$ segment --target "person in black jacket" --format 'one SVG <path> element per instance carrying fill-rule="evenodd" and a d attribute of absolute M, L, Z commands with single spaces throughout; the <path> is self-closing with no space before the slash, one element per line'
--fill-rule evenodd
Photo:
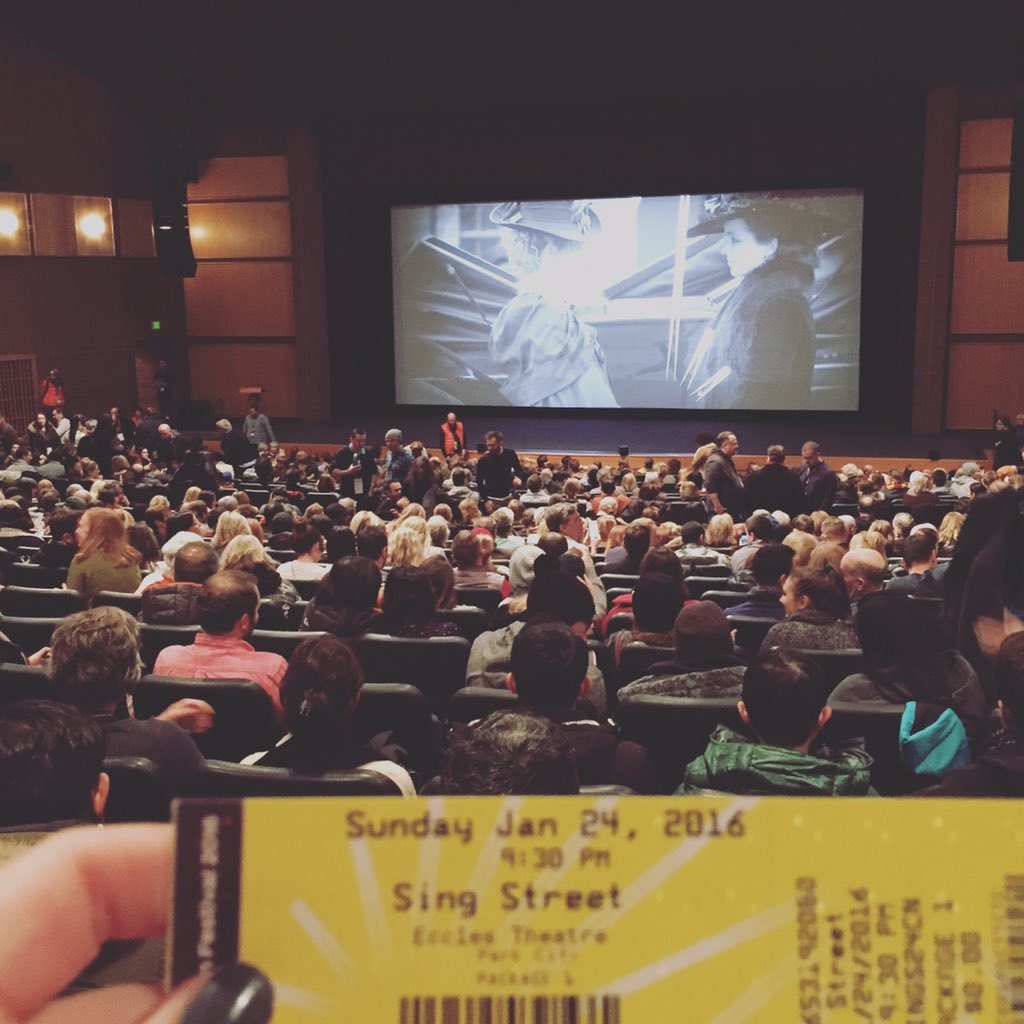
<path fill-rule="evenodd" d="M 245 436 L 241 431 L 233 427 L 228 419 L 217 420 L 216 426 L 221 431 L 220 448 L 222 459 L 233 467 L 238 475 L 242 472 L 242 468 L 253 464 L 257 456 L 257 448 Z"/>
<path fill-rule="evenodd" d="M 837 483 L 836 474 L 827 467 L 820 455 L 820 445 L 812 440 L 802 445 L 801 454 L 805 464 L 793 471 L 803 487 L 804 503 L 804 511 L 808 513 L 818 510 L 829 510 L 834 502 Z"/>
<path fill-rule="evenodd" d="M 770 512 L 782 510 L 792 517 L 803 511 L 804 503 L 803 487 L 795 474 L 785 466 L 786 453 L 783 445 L 771 445 L 767 450 L 767 463 L 763 468 L 747 478 L 744 484 L 744 492 L 748 514 L 760 509 Z"/>
<path fill-rule="evenodd" d="M 483 501 L 501 501 L 510 497 L 514 486 L 520 486 L 527 475 L 521 465 L 516 451 L 503 447 L 503 433 L 492 429 L 485 435 L 487 450 L 478 461 L 476 473 L 478 490 Z"/>
<path fill-rule="evenodd" d="M 742 482 L 733 463 L 733 457 L 738 450 L 738 440 L 735 434 L 729 431 L 723 431 L 717 436 L 714 447 L 708 457 L 703 470 L 706 493 L 715 513 L 728 512 L 736 520 L 742 519 L 745 506 Z"/>

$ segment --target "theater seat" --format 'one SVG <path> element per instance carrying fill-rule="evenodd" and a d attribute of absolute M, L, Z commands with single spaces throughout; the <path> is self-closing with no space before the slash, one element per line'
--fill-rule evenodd
<path fill-rule="evenodd" d="M 623 588 L 629 591 L 634 589 L 639 579 L 639 575 L 635 574 L 609 573 L 602 573 L 600 577 L 602 583 L 607 591 L 616 588 Z"/>
<path fill-rule="evenodd" d="M 198 747 L 206 757 L 237 761 L 254 752 L 269 749 L 283 734 L 277 723 L 273 704 L 269 696 L 260 686 L 248 680 L 188 680 L 168 676 L 148 675 L 142 678 L 133 691 L 133 702 L 136 716 L 141 719 L 151 718 L 176 701 L 187 698 L 204 700 L 215 708 L 214 724 L 210 732 L 193 736 Z"/>
<path fill-rule="evenodd" d="M 708 557 L 696 556 L 692 558 L 681 558 L 680 560 L 685 570 L 695 576 L 710 578 L 728 579 L 732 574 L 731 567 L 712 560 Z"/>
<path fill-rule="evenodd" d="M 620 702 L 615 717 L 620 726 L 623 739 L 633 740 L 644 746 L 664 790 L 670 793 L 681 783 L 687 764 L 704 752 L 712 732 L 721 724 L 739 729 L 741 725 L 735 699 L 720 698 L 688 698 L 656 695 L 639 694 L 625 696 Z"/>
<path fill-rule="evenodd" d="M 793 653 L 802 655 L 814 661 L 824 674 L 826 687 L 824 699 L 848 676 L 860 672 L 863 667 L 863 653 L 860 649 L 851 648 L 847 649 L 823 650 L 794 649 Z"/>
<path fill-rule="evenodd" d="M 490 624 L 490 615 L 481 608 L 470 605 L 464 605 L 450 609 L 440 610 L 433 615 L 435 620 L 455 623 L 459 630 L 458 634 L 471 642 L 483 632 L 487 630 Z"/>
<path fill-rule="evenodd" d="M 424 694 L 414 686 L 402 684 L 367 684 L 362 687 L 356 712 L 354 726 L 357 737 L 363 741 L 385 731 L 393 731 L 396 740 L 410 755 L 411 762 L 408 766 L 423 779 L 429 778 L 438 771 L 439 748 L 437 730 L 438 724 L 432 716 L 430 706 Z"/>
<path fill-rule="evenodd" d="M 36 618 L 61 618 L 86 609 L 86 600 L 77 590 L 45 589 L 8 585 L 0 593 L 0 614 Z"/>
<path fill-rule="evenodd" d="M 392 780 L 377 772 L 357 769 L 314 775 L 306 775 L 283 768 L 239 765 L 234 763 L 213 760 L 208 762 L 206 770 L 193 776 L 179 787 L 183 795 L 209 797 L 349 796 L 400 796 L 400 790 Z"/>
<path fill-rule="evenodd" d="M 625 630 L 632 630 L 635 625 L 635 621 L 633 613 L 628 611 L 620 611 L 612 615 L 608 620 L 607 635 L 609 638 L 616 633 Z"/>
<path fill-rule="evenodd" d="M 437 637 L 426 639 L 399 638 L 380 634 L 365 634 L 358 642 L 357 651 L 367 682 L 380 683 L 402 683 L 415 686 L 425 694 L 434 713 L 440 716 L 444 714 L 450 695 L 464 683 L 470 647 L 469 641 L 461 637 Z"/>
<path fill-rule="evenodd" d="M 302 600 L 307 601 L 311 600 L 315 595 L 322 581 L 320 580 L 313 580 L 295 579 L 291 581 Z"/>
<path fill-rule="evenodd" d="M 839 739 L 861 737 L 868 752 L 872 757 L 871 778 L 873 787 L 882 795 L 904 795 L 931 784 L 936 780 L 916 776 L 902 765 L 899 747 L 899 731 L 904 708 L 902 704 L 891 705 L 862 702 L 830 702 L 832 716 L 822 732 L 821 741 L 827 745 Z"/>
<path fill-rule="evenodd" d="M 47 672 L 44 668 L 28 666 L 14 662 L 0 663 L 0 709 L 22 700 L 51 699 L 52 695 Z"/>
<path fill-rule="evenodd" d="M 675 648 L 668 646 L 656 646 L 634 641 L 624 644 L 620 653 L 620 660 L 616 675 L 616 691 L 627 684 L 648 674 L 649 667 L 658 662 L 674 660 Z"/>
<path fill-rule="evenodd" d="M 500 590 L 493 587 L 456 587 L 455 591 L 458 605 L 469 605 L 481 608 L 489 615 L 493 615 L 502 599 Z"/>
<path fill-rule="evenodd" d="M 744 615 L 727 615 L 730 627 L 736 630 L 735 645 L 750 656 L 756 656 L 770 628 L 781 620 L 774 618 Z"/>
<path fill-rule="evenodd" d="M 260 628 L 253 631 L 248 638 L 248 642 L 258 651 L 277 653 L 286 659 L 290 659 L 296 647 L 307 638 L 324 636 L 324 632 L 299 632 L 287 629 L 283 630 L 265 629 Z"/>
<path fill-rule="evenodd" d="M 31 655 L 42 648 L 50 645 L 53 631 L 62 620 L 58 618 L 44 618 L 0 615 L 0 633 L 4 634 L 18 646 L 25 655 Z"/>
<path fill-rule="evenodd" d="M 745 592 L 730 590 L 709 589 L 704 591 L 700 599 L 705 601 L 709 601 L 714 603 L 724 610 L 726 610 L 746 602 L 749 596 L 749 591 Z"/>
<path fill-rule="evenodd" d="M 486 687 L 463 687 L 451 695 L 445 716 L 447 721 L 466 724 L 484 717 L 495 711 L 512 709 L 518 706 L 518 699 L 517 695 L 505 689 L 498 689 Z"/>
<path fill-rule="evenodd" d="M 291 629 L 289 618 L 290 614 L 290 608 L 280 603 L 264 599 L 260 601 L 258 612 L 258 622 L 261 629 L 279 631 L 287 631 Z"/>
<path fill-rule="evenodd" d="M 19 562 L 15 562 L 7 567 L 4 572 L 5 583 L 10 586 L 29 587 L 41 589 L 60 588 L 66 583 L 68 572 L 66 568 L 42 566 Z"/>
<path fill-rule="evenodd" d="M 142 595 L 133 593 L 123 593 L 107 591 L 100 591 L 93 599 L 93 607 L 109 606 L 120 608 L 137 619 L 141 611 Z"/>
<path fill-rule="evenodd" d="M 721 591 L 749 592 L 749 587 L 744 584 L 737 584 L 723 577 L 713 576 L 697 575 L 686 577 L 686 585 L 691 598 L 700 599 L 708 590 Z"/>
<path fill-rule="evenodd" d="M 103 820 L 108 823 L 139 822 L 165 822 L 170 820 L 171 785 L 157 764 L 146 757 L 107 757 L 103 763 L 103 770 L 110 778 L 110 790 Z"/>

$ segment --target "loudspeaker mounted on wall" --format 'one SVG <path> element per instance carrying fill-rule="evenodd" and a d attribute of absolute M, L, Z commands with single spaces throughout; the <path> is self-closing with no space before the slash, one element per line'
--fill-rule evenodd
<path fill-rule="evenodd" d="M 628 445 L 619 445 L 619 454 L 621 458 L 627 458 L 629 455 L 630 449 Z"/>
<path fill-rule="evenodd" d="M 1011 154 L 1007 241 L 1008 257 L 1009 261 L 1024 261 L 1024 101 L 1016 105 L 1013 124 Z"/>
<path fill-rule="evenodd" d="M 195 180 L 194 161 L 186 154 L 184 144 L 169 142 L 158 145 L 154 158 L 153 225 L 157 257 L 162 271 L 167 277 L 195 278 L 197 267 L 190 238 L 187 199 L 187 181 Z"/>

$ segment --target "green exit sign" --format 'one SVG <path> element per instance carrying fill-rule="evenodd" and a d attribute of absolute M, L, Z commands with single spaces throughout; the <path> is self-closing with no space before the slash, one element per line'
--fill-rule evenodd
<path fill-rule="evenodd" d="M 152 331 L 159 331 L 161 328 L 161 321 L 157 320 L 152 320 L 150 326 Z"/>

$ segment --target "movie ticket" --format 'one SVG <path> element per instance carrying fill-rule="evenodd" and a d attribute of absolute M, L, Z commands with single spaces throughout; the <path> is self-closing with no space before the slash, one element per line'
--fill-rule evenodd
<path fill-rule="evenodd" d="M 400 1024 L 655 1024 L 661 1021 L 940 1024 L 1024 1021 L 1024 804 L 1011 801 L 636 797 L 186 800 L 177 805 L 176 885 L 167 974 L 171 982 L 237 957 L 256 964 L 275 982 L 275 1023 L 354 1020 Z"/>

